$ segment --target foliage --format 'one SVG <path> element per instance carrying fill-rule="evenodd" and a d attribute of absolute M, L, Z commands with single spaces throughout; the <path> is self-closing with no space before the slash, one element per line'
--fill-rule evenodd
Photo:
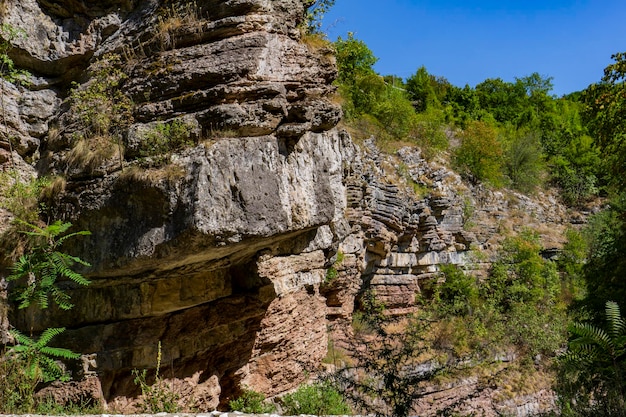
<path fill-rule="evenodd" d="M 441 304 L 442 311 L 446 314 L 459 315 L 463 316 L 471 314 L 474 309 L 478 306 L 478 298 L 479 294 L 476 279 L 470 275 L 465 274 L 462 270 L 453 265 L 442 265 L 440 269 L 445 276 L 445 280 L 441 285 L 437 285 L 435 292 L 434 299 Z"/>
<path fill-rule="evenodd" d="M 145 136 L 141 145 L 140 152 L 140 156 L 149 156 L 158 155 L 177 150 L 194 143 L 191 139 L 192 131 L 192 127 L 184 121 L 179 119 L 175 119 L 169 122 L 158 122 Z"/>
<path fill-rule="evenodd" d="M 148 383 L 147 369 L 140 371 L 136 369 L 131 370 L 134 377 L 134 383 L 140 387 L 142 396 L 142 401 L 141 405 L 143 413 L 159 413 L 163 412 L 170 413 L 175 413 L 180 411 L 180 407 L 178 401 L 180 397 L 168 387 L 166 382 L 159 375 L 162 357 L 161 344 L 159 340 L 157 355 L 157 362 L 155 371 L 154 382 L 151 384 Z"/>
<path fill-rule="evenodd" d="M 308 385 L 304 385 L 298 388 L 295 392 L 285 395 L 282 399 L 282 403 L 284 408 L 283 413 L 286 415 L 314 415 L 318 416 L 329 415 L 348 415 L 352 414 L 351 408 L 345 401 L 338 389 L 329 381 L 323 381 Z"/>
<path fill-rule="evenodd" d="M 626 260 L 623 255 L 626 251 L 626 195 L 613 197 L 609 208 L 592 216 L 584 232 L 589 245 L 588 261 L 584 266 L 584 271 L 587 295 L 579 306 L 591 313 L 600 315 L 606 302 L 612 300 L 616 300 L 622 308 L 626 308 L 623 303 L 626 298 L 626 283 L 623 278 L 626 274 Z"/>
<path fill-rule="evenodd" d="M 541 145 L 539 138 L 536 134 L 530 133 L 525 133 L 518 137 L 514 137 L 505 153 L 504 163 L 506 172 L 511 182 L 512 187 L 524 193 L 529 193 L 533 191 L 541 184 L 545 169 Z"/>
<path fill-rule="evenodd" d="M 385 314 L 383 306 L 377 302 L 372 294 L 368 293 L 363 296 L 364 313 L 360 316 L 371 332 L 355 334 L 354 345 L 351 350 L 355 364 L 339 369 L 332 377 L 337 386 L 341 389 L 343 396 L 355 406 L 357 410 L 382 416 L 393 416 L 404 417 L 411 414 L 414 402 L 425 394 L 422 382 L 428 381 L 445 370 L 447 366 L 428 355 L 429 345 L 423 336 L 427 330 L 428 323 L 415 317 L 407 317 L 402 323 L 400 318 L 395 318 Z"/>
<path fill-rule="evenodd" d="M 335 0 L 309 0 L 307 12 L 305 18 L 305 29 L 307 33 L 312 34 L 318 34 L 322 33 L 322 27 L 323 19 L 325 15 L 335 4 Z"/>
<path fill-rule="evenodd" d="M 338 83 L 350 86 L 354 86 L 359 78 L 367 75 L 374 74 L 373 66 L 378 60 L 364 42 L 354 38 L 354 34 L 349 31 L 347 39 L 338 38 L 334 44 L 338 71 Z"/>
<path fill-rule="evenodd" d="M 415 118 L 415 111 L 404 92 L 392 86 L 385 86 L 384 90 L 376 99 L 375 103 L 372 107 L 371 112 L 383 126 L 385 126 L 386 131 L 394 137 L 399 139 L 407 136 L 411 130 L 413 122 Z"/>
<path fill-rule="evenodd" d="M 582 203 L 598 193 L 598 186 L 599 169 L 602 165 L 602 161 L 600 157 L 600 153 L 592 138 L 586 135 L 580 135 L 573 138 L 561 149 L 560 154 L 551 159 L 551 163 L 553 167 L 553 174 L 555 182 L 561 187 L 563 199 L 568 203 L 574 205 Z"/>
<path fill-rule="evenodd" d="M 265 396 L 261 393 L 251 390 L 244 389 L 239 397 L 230 401 L 229 404 L 230 411 L 236 411 L 249 414 L 258 414 L 273 413 L 275 409 L 274 405 L 265 401 Z"/>
<path fill-rule="evenodd" d="M 503 182 L 502 174 L 503 152 L 501 143 L 499 139 L 497 130 L 491 125 L 481 121 L 470 122 L 461 136 L 461 144 L 455 151 L 455 164 L 464 175 L 475 181 L 484 181 L 489 183 L 494 186 L 500 186 Z"/>
<path fill-rule="evenodd" d="M 36 381 L 49 382 L 57 380 L 62 380 L 67 381 L 69 378 L 61 366 L 56 362 L 54 358 L 68 359 L 78 359 L 80 355 L 67 349 L 47 346 L 51 339 L 65 331 L 65 328 L 48 328 L 35 340 L 22 334 L 16 330 L 12 330 L 11 334 L 18 343 L 10 348 L 9 353 L 18 355 L 22 360 L 25 366 L 26 374 L 30 380 Z"/>
<path fill-rule="evenodd" d="M 24 223 L 30 230 L 23 233 L 29 236 L 32 247 L 30 251 L 19 258 L 12 268 L 12 273 L 7 277 L 7 281 L 21 281 L 22 285 L 17 296 L 19 303 L 19 308 L 26 308 L 34 302 L 42 308 L 48 308 L 50 296 L 61 309 L 67 310 L 71 308 L 70 296 L 59 287 L 57 281 L 64 278 L 68 279 L 79 285 L 88 285 L 89 281 L 79 273 L 75 272 L 72 268 L 77 264 L 85 266 L 91 265 L 79 258 L 60 251 L 61 246 L 66 240 L 78 236 L 90 235 L 89 231 L 82 231 L 66 233 L 73 224 L 57 221 L 52 224 L 44 227 Z"/>
<path fill-rule="evenodd" d="M 589 323 L 573 323 L 569 328 L 571 336 L 568 346 L 568 351 L 560 358 L 561 368 L 558 390 L 564 411 L 564 415 L 579 416 L 626 416 L 626 388 L 624 381 L 626 366 L 626 322 L 622 316 L 618 304 L 609 300 L 605 306 L 606 326 L 602 328 Z"/>
<path fill-rule="evenodd" d="M 12 42 L 25 36 L 25 32 L 21 29 L 15 27 L 7 23 L 2 23 L 0 26 L 0 78 L 10 83 L 19 84 L 26 83 L 30 74 L 26 71 L 22 69 L 16 68 L 14 61 L 9 57 L 8 53 L 12 46 Z"/>
<path fill-rule="evenodd" d="M 103 139 L 118 145 L 118 155 L 121 165 L 123 160 L 122 140 L 127 129 L 133 122 L 132 112 L 133 108 L 133 103 L 121 87 L 127 76 L 120 68 L 121 60 L 119 56 L 114 54 L 107 54 L 91 66 L 91 72 L 92 78 L 84 85 L 75 85 L 70 94 L 70 102 L 73 113 L 78 119 L 80 126 L 76 135 L 76 144 L 81 139 L 88 140 L 88 151 L 97 152 L 102 149 L 100 145 Z M 93 159 L 83 157 L 79 159 L 90 161 Z"/>
<path fill-rule="evenodd" d="M 582 95 L 583 101 L 586 105 L 584 116 L 592 135 L 596 138 L 605 158 L 611 173 L 611 182 L 622 191 L 626 186 L 626 140 L 626 53 L 616 53 L 611 58 L 615 61 L 604 69 L 604 75 L 599 83 L 590 85 Z"/>
<path fill-rule="evenodd" d="M 561 284 L 555 263 L 542 259 L 537 234 L 526 229 L 519 236 L 507 238 L 488 276 L 480 281 L 452 264 L 440 267 L 446 278 L 442 284 L 434 283 L 427 291 L 432 291 L 432 300 L 423 300 L 425 309 L 432 309 L 438 319 L 438 335 L 434 342 L 436 348 L 451 349 L 458 357 L 472 357 L 477 361 L 514 346 L 522 358 L 531 358 L 539 354 L 550 356 L 563 345 L 565 338 L 566 311 L 561 298 Z"/>
<path fill-rule="evenodd" d="M 107 54 L 91 66 L 91 80 L 83 85 L 76 85 L 72 90 L 70 96 L 72 108 L 83 124 L 83 134 L 87 136 L 120 135 L 125 127 L 129 126 L 132 122 L 132 103 L 120 87 L 127 76 L 120 68 L 121 59 L 118 55 Z"/>
<path fill-rule="evenodd" d="M 406 89 L 416 111 L 421 112 L 434 108 L 440 108 L 448 93 L 452 86 L 444 77 L 438 77 L 428 73 L 425 67 L 423 66 L 418 69 L 416 73 L 409 77 L 406 81 Z"/>
<path fill-rule="evenodd" d="M 4 352 L 0 359 L 0 412 L 7 414 L 20 414 L 34 412 L 36 403 L 34 396 L 36 388 L 40 381 L 38 378 L 34 378 L 28 373 L 29 365 L 26 360 L 22 355 L 10 355 Z"/>
<path fill-rule="evenodd" d="M 16 218 L 20 218 L 27 222 L 33 222 L 38 219 L 42 206 L 39 199 L 45 188 L 50 184 L 50 180 L 45 177 L 34 178 L 29 181 L 24 182 L 19 179 L 19 174 L 14 170 L 0 173 L 0 206 L 10 211 Z"/>

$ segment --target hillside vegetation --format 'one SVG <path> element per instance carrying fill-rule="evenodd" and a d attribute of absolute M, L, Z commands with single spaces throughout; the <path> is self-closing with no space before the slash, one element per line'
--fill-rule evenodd
<path fill-rule="evenodd" d="M 559 377 L 548 384 L 558 393 L 558 412 L 565 416 L 626 416 L 625 387 L 622 381 L 626 367 L 626 325 L 620 311 L 626 308 L 625 262 L 622 255 L 626 249 L 625 179 L 626 153 L 623 143 L 626 132 L 625 96 L 626 55 L 616 54 L 601 80 L 582 91 L 559 97 L 552 95 L 552 78 L 535 73 L 508 82 L 499 78 L 487 79 L 473 87 L 457 87 L 421 66 L 409 78 L 377 74 L 372 67 L 378 61 L 366 44 L 349 33 L 345 39 L 340 37 L 334 42 L 339 72 L 337 84 L 345 114 L 345 125 L 358 140 L 374 135 L 380 147 L 390 152 L 404 145 L 419 146 L 427 157 L 445 161 L 469 181 L 494 188 L 507 187 L 531 195 L 541 189 L 556 188 L 564 204 L 578 208 L 591 207 L 599 201 L 608 201 L 607 208 L 592 216 L 587 225 L 568 234 L 569 241 L 557 262 L 543 259 L 535 231 L 528 230 L 517 237 L 507 239 L 487 278 L 479 280 L 454 267 L 443 268 L 446 279 L 424 303 L 425 314 L 437 320 L 433 346 L 458 358 L 486 363 L 489 354 L 512 346 L 521 356 L 518 376 L 502 375 L 505 384 L 513 384 L 518 395 L 556 369 Z"/>

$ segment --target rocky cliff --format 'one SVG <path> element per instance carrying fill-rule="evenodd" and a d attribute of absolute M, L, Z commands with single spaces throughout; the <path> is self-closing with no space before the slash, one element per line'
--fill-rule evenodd
<path fill-rule="evenodd" d="M 30 86 L 3 85 L 5 112 L 1 160 L 5 170 L 17 165 L 24 175 L 60 177 L 47 203 L 47 217 L 72 221 L 77 230 L 86 229 L 93 233 L 66 249 L 92 263 L 85 273 L 92 282 L 87 288 L 68 287 L 76 306 L 70 313 L 56 309 L 11 312 L 11 322 L 19 328 L 40 331 L 50 326 L 67 326 L 65 344 L 84 355 L 82 374 L 92 379 L 88 388 L 119 409 L 132 406 L 130 398 L 138 393 L 130 370 L 156 367 L 159 341 L 162 349 L 162 372 L 199 410 L 213 409 L 246 386 L 273 396 L 298 386 L 326 355 L 329 327 L 346 335 L 359 292 L 372 287 L 395 315 L 412 311 L 423 283 L 436 278 L 439 263 L 467 264 L 472 249 L 489 249 L 498 243 L 500 231 L 534 223 L 543 231 L 544 247 L 560 247 L 563 229 L 570 223 L 569 214 L 553 200 L 540 204 L 520 195 L 504 194 L 464 184 L 458 176 L 438 164 L 425 162 L 417 149 L 405 148 L 392 156 L 381 154 L 370 140 L 358 148 L 338 126 L 342 112 L 332 100 L 335 69 L 331 50 L 303 41 L 300 28 L 306 0 L 201 0 L 190 2 L 114 0 L 94 2 L 84 1 L 6 0 L 1 11 L 3 21 L 26 31 L 25 35 L 12 40 L 11 59 L 32 73 Z M 327 271 L 333 264 L 339 277 L 326 283 Z"/>

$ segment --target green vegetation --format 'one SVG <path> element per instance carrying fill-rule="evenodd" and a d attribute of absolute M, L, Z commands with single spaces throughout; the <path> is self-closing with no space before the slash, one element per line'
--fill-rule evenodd
<path fill-rule="evenodd" d="M 324 16 L 334 4 L 336 0 L 308 0 L 306 4 L 308 8 L 306 14 L 304 21 L 304 28 L 307 34 L 323 34 L 322 25 Z"/>
<path fill-rule="evenodd" d="M 49 328 L 44 331 L 39 338 L 35 340 L 24 335 L 16 330 L 12 330 L 11 334 L 15 339 L 17 343 L 9 349 L 9 355 L 15 354 L 25 366 L 26 377 L 34 381 L 40 381 L 45 383 L 58 380 L 63 381 L 69 380 L 69 376 L 66 373 L 56 361 L 56 358 L 67 359 L 78 359 L 80 355 L 67 349 L 47 346 L 51 339 L 65 331 L 65 328 Z"/>
<path fill-rule="evenodd" d="M 94 171 L 107 161 L 113 159 L 118 159 L 121 167 L 123 166 L 123 151 L 122 140 L 128 128 L 133 122 L 132 112 L 133 104 L 120 87 L 127 76 L 121 69 L 121 59 L 119 55 L 107 54 L 91 66 L 92 72 L 90 81 L 83 85 L 75 85 L 70 94 L 70 102 L 73 114 L 78 120 L 80 128 L 75 134 L 74 141 L 74 147 L 65 159 L 70 167 L 82 170 Z"/>
<path fill-rule="evenodd" d="M 187 146 L 194 145 L 191 139 L 192 131 L 192 127 L 184 121 L 179 119 L 176 119 L 169 122 L 158 122 L 152 129 L 147 132 L 142 141 L 140 148 L 140 155 L 144 157 L 161 155 L 173 151 L 181 149 Z"/>
<path fill-rule="evenodd" d="M 141 411 L 144 413 L 173 413 L 180 412 L 181 408 L 178 402 L 180 396 L 171 389 L 159 374 L 160 370 L 162 357 L 161 344 L 159 340 L 157 352 L 157 362 L 155 370 L 154 380 L 152 384 L 148 383 L 148 377 L 146 368 L 140 371 L 136 369 L 131 370 L 134 377 L 134 383 L 141 388 Z"/>
<path fill-rule="evenodd" d="M 251 390 L 244 389 L 239 397 L 230 401 L 229 404 L 230 411 L 238 411 L 243 413 L 256 414 L 273 413 L 275 410 L 275 406 L 265 400 L 265 396 L 258 392 Z"/>
<path fill-rule="evenodd" d="M 541 258 L 537 233 L 527 230 L 515 237 L 507 238 L 487 277 L 480 282 L 457 267 L 452 265 L 441 267 L 446 280 L 441 284 L 433 284 L 433 298 L 424 300 L 424 308 L 433 309 L 439 328 L 434 343 L 435 348 L 453 351 L 455 356 L 462 358 L 472 357 L 479 361 L 501 352 L 514 349 L 519 356 L 531 360 L 539 354 L 547 358 L 554 357 L 556 351 L 565 344 L 567 316 L 561 286 L 561 280 L 555 263 Z"/>
<path fill-rule="evenodd" d="M 48 307 L 50 297 L 61 309 L 68 310 L 72 308 L 69 295 L 61 289 L 57 282 L 63 278 L 68 279 L 79 285 L 88 285 L 89 281 L 79 273 L 75 272 L 72 268 L 77 264 L 90 267 L 88 263 L 79 258 L 60 251 L 61 245 L 68 239 L 78 236 L 91 234 L 87 231 L 82 231 L 70 233 L 66 233 L 72 224 L 59 221 L 44 227 L 29 224 L 25 224 L 30 230 L 23 233 L 29 236 L 31 245 L 30 250 L 19 258 L 12 268 L 12 273 L 7 277 L 7 281 L 16 281 L 20 284 L 16 298 L 19 302 L 19 308 L 25 308 L 36 302 L 42 310 Z"/>
<path fill-rule="evenodd" d="M 13 266 L 7 281 L 16 283 L 10 289 L 10 296 L 19 302 L 19 308 L 23 309 L 33 305 L 43 309 L 48 308 L 51 299 L 62 309 L 67 310 L 72 308 L 70 297 L 59 284 L 59 280 L 68 280 L 78 285 L 88 285 L 89 281 L 73 269 L 77 264 L 86 266 L 90 265 L 81 259 L 61 251 L 62 244 L 69 239 L 83 235 L 89 235 L 87 231 L 67 233 L 72 224 L 58 221 L 50 225 L 42 227 L 24 222 L 20 223 L 28 229 L 22 232 L 28 239 L 24 253 Z M 52 339 L 64 332 L 65 328 L 47 328 L 37 337 L 27 336 L 14 329 L 10 332 L 15 341 L 14 345 L 5 350 L 0 358 L 0 371 L 6 371 L 0 379 L 0 412 L 11 413 L 22 413 L 41 412 L 50 406 L 45 400 L 35 398 L 35 393 L 40 384 L 59 380 L 63 381 L 68 380 L 68 375 L 57 359 L 73 360 L 79 358 L 78 354 L 67 349 L 48 346 Z"/>
<path fill-rule="evenodd" d="M 603 114 L 597 115 L 587 110 L 579 95 L 557 98 L 550 95 L 552 79 L 536 73 L 508 82 L 498 78 L 485 80 L 474 88 L 453 86 L 443 77 L 429 74 L 425 67 L 421 67 L 405 81 L 393 75 L 381 76 L 373 70 L 376 58 L 366 45 L 349 32 L 347 39 L 339 38 L 334 42 L 339 72 L 338 83 L 347 123 L 356 138 L 364 138 L 374 134 L 383 149 L 391 149 L 404 144 L 413 144 L 421 147 L 426 156 L 432 156 L 448 149 L 450 133 L 457 143 L 452 150 L 452 161 L 466 178 L 487 183 L 494 187 L 508 186 L 525 193 L 531 193 L 545 184 L 558 186 L 562 191 L 563 200 L 568 204 L 580 205 L 602 192 L 606 182 L 597 146 L 584 119 L 602 119 Z M 619 78 L 621 68 L 616 64 L 611 73 L 613 78 Z"/>
<path fill-rule="evenodd" d="M 51 183 L 49 179 L 45 177 L 33 178 L 29 181 L 20 180 L 17 171 L 12 170 L 0 173 L 0 206 L 8 210 L 17 218 L 21 219 L 26 222 L 35 222 L 45 207 L 41 201 L 42 194 Z"/>
<path fill-rule="evenodd" d="M 605 307 L 606 324 L 603 328 L 587 323 L 574 323 L 568 328 L 572 336 L 568 346 L 568 351 L 561 358 L 561 365 L 559 383 L 557 387 L 565 415 L 578 416 L 626 416 L 626 387 L 624 379 L 626 370 L 626 322 L 622 316 L 617 303 L 609 301 Z"/>
<path fill-rule="evenodd" d="M 318 416 L 333 415 L 351 415 L 352 411 L 340 392 L 330 381 L 323 381 L 308 385 L 304 385 L 300 387 L 294 392 L 286 395 L 282 398 L 283 414 L 292 416 L 305 414 Z"/>

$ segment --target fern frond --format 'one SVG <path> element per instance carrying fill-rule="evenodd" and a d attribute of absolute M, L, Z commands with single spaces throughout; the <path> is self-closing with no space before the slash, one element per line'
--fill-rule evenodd
<path fill-rule="evenodd" d="M 41 348 L 40 351 L 43 354 L 60 358 L 65 359 L 76 359 L 80 358 L 80 354 L 74 352 L 68 349 L 62 348 L 50 347 L 46 346 Z"/>
<path fill-rule="evenodd" d="M 574 323 L 569 326 L 569 330 L 576 338 L 570 341 L 570 346 L 573 347 L 588 345 L 597 345 L 608 352 L 612 348 L 612 344 L 610 336 L 604 330 L 592 325 L 588 323 Z"/>
<path fill-rule="evenodd" d="M 9 332 L 13 338 L 17 341 L 17 343 L 21 345 L 30 346 L 34 345 L 34 341 L 32 339 L 15 329 L 13 329 L 9 331 Z"/>
<path fill-rule="evenodd" d="M 63 243 L 66 240 L 73 237 L 78 236 L 82 236 L 91 235 L 91 233 L 90 231 L 82 230 L 84 231 L 80 231 L 68 234 L 59 238 L 58 241 L 59 245 Z M 71 227 L 71 222 L 70 225 Z"/>
<path fill-rule="evenodd" d="M 54 337 L 62 333 L 66 330 L 64 327 L 60 327 L 62 328 L 49 328 L 44 331 L 41 335 L 37 341 L 37 347 L 42 348 L 46 346 Z"/>
<path fill-rule="evenodd" d="M 626 329 L 626 325 L 621 315 L 619 305 L 615 302 L 611 301 L 607 301 L 605 307 L 605 312 L 609 327 L 609 331 L 611 334 L 612 338 L 616 338 L 623 334 Z"/>

